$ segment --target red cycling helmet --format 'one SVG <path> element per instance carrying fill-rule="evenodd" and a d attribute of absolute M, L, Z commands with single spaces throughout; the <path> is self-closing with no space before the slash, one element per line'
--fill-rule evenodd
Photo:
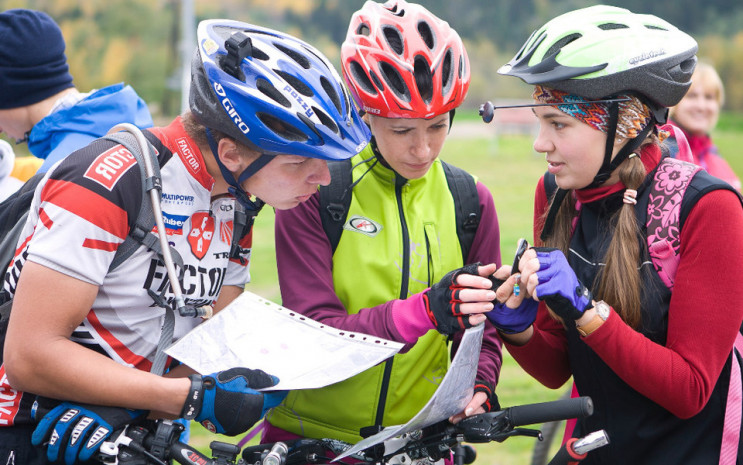
<path fill-rule="evenodd" d="M 341 56 L 344 76 L 363 111 L 378 116 L 396 118 L 431 118 L 449 111 L 460 105 L 466 96 L 470 81 L 469 61 L 463 43 L 457 32 L 422 6 L 401 0 L 391 0 L 383 4 L 368 0 L 352 17 L 346 39 L 342 45 Z"/>

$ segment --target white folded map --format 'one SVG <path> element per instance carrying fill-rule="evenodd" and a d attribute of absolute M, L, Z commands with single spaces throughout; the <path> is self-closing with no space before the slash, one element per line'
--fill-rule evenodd
<path fill-rule="evenodd" d="M 166 353 L 202 374 L 208 374 L 235 367 L 243 367 L 262 370 L 279 378 L 281 382 L 268 390 L 285 390 L 319 388 L 347 379 L 393 356 L 402 348 L 404 344 L 364 334 L 341 330 L 325 325 L 249 292 L 244 293 L 210 319 L 195 328 L 167 349 Z"/>

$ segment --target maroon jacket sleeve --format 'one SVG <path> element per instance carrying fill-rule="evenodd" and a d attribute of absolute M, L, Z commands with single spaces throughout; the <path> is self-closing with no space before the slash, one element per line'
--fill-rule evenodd
<path fill-rule="evenodd" d="M 743 319 L 743 310 L 738 297 L 743 285 L 743 275 L 739 268 L 743 260 L 743 211 L 735 194 L 725 190 L 718 190 L 705 195 L 690 212 L 681 234 L 680 260 L 669 310 L 667 344 L 663 346 L 654 343 L 628 326 L 612 311 L 608 321 L 584 340 L 622 379 L 639 392 L 681 418 L 688 418 L 698 413 L 707 402 L 731 350 Z M 567 362 L 564 357 L 565 346 L 558 343 L 559 335 L 554 323 L 546 324 L 544 312 L 539 313 L 533 338 L 523 347 L 508 346 L 510 352 L 525 369 L 542 382 L 566 379 Z M 565 360 L 555 365 L 554 360 Z"/>
<path fill-rule="evenodd" d="M 395 325 L 392 309 L 396 299 L 374 307 L 361 309 L 357 314 L 349 315 L 334 291 L 332 276 L 332 251 L 318 214 L 319 204 L 319 194 L 315 194 L 310 200 L 290 210 L 277 211 L 275 220 L 276 252 L 279 282 L 284 306 L 336 328 L 368 334 L 403 343 L 407 342 Z M 470 261 L 493 262 L 500 264 L 499 232 L 497 218 L 491 194 L 482 183 L 478 183 L 481 211 L 481 221 L 470 251 Z M 477 378 L 496 383 L 501 364 L 500 340 L 494 327 L 487 323 Z M 407 343 L 402 352 L 409 350 L 413 343 Z M 459 334 L 455 342 L 462 338 Z"/>
<path fill-rule="evenodd" d="M 284 306 L 335 328 L 368 334 L 403 343 L 406 342 L 397 330 L 392 318 L 392 300 L 373 308 L 361 309 L 358 314 L 349 315 L 334 291 L 332 275 L 332 253 L 329 241 L 325 234 L 319 214 L 319 194 L 315 193 L 308 201 L 288 210 L 277 210 L 275 220 L 276 256 L 280 289 Z"/>

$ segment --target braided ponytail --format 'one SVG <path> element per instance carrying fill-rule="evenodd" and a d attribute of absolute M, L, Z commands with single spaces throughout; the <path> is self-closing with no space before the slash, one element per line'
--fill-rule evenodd
<path fill-rule="evenodd" d="M 598 283 L 597 296 L 611 305 L 627 324 L 634 328 L 638 327 L 641 322 L 641 296 L 642 282 L 638 266 L 641 255 L 639 236 L 641 232 L 636 219 L 634 204 L 626 203 L 613 215 L 610 221 L 614 228 L 614 234 L 604 259 L 605 267 L 598 277 Z M 629 189 L 637 190 L 645 178 L 647 172 L 639 156 L 633 155 L 620 165 L 617 170 L 621 182 Z"/>

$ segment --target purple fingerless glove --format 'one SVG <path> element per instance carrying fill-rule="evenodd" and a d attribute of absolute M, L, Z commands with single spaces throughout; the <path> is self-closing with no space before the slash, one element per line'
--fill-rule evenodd
<path fill-rule="evenodd" d="M 585 310 L 592 307 L 592 293 L 578 279 L 575 273 L 570 266 L 563 252 L 555 248 L 535 247 L 540 266 L 537 274 L 539 283 L 536 287 L 536 295 L 542 300 L 559 316 L 565 321 L 579 320 Z"/>
<path fill-rule="evenodd" d="M 503 333 L 508 334 L 515 334 L 525 331 L 535 321 L 539 303 L 531 298 L 525 298 L 517 308 L 511 308 L 502 303 L 494 301 L 494 309 L 487 313 L 486 316 L 497 329 Z"/>

